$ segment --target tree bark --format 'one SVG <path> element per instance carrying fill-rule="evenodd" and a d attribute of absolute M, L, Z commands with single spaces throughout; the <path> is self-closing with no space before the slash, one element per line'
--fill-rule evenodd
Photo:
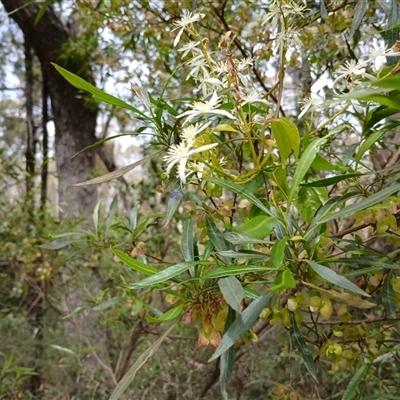
<path fill-rule="evenodd" d="M 50 63 L 54 62 L 89 81 L 93 81 L 91 70 L 85 60 L 80 61 L 62 58 L 62 49 L 72 35 L 62 23 L 52 8 L 48 7 L 41 19 L 35 25 L 35 18 L 42 5 L 38 4 L 33 4 L 28 0 L 1 0 L 7 12 L 14 12 L 9 16 L 13 18 L 30 42 L 41 64 L 44 73 L 48 79 L 49 89 L 55 127 L 55 152 L 58 175 L 58 184 L 60 215 L 67 216 L 75 213 L 80 210 L 87 214 L 91 213 L 97 200 L 97 191 L 95 186 L 90 186 L 75 188 L 68 185 L 88 179 L 88 172 L 94 168 L 95 158 L 95 150 L 89 150 L 72 159 L 70 158 L 85 147 L 92 144 L 96 141 L 95 132 L 97 113 L 97 107 L 88 97 L 84 97 L 81 92 L 68 83 L 53 67 Z"/>

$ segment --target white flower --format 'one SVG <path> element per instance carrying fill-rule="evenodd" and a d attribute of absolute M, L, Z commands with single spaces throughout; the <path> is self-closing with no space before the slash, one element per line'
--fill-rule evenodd
<path fill-rule="evenodd" d="M 244 95 L 242 94 L 241 96 L 243 101 L 242 101 L 241 105 L 257 103 L 262 103 L 270 107 L 271 105 L 271 103 L 264 99 L 260 98 L 260 93 L 254 91 L 249 94 Z"/>
<path fill-rule="evenodd" d="M 379 47 L 374 45 L 373 48 L 366 54 L 370 56 L 369 59 L 374 59 L 378 57 L 395 56 L 397 57 L 400 56 L 400 51 L 396 49 L 394 45 L 392 48 L 388 49 L 386 45 L 382 46 Z"/>
<path fill-rule="evenodd" d="M 237 67 L 239 71 L 242 71 L 253 65 L 254 57 L 248 57 L 243 59 L 238 62 Z"/>
<path fill-rule="evenodd" d="M 230 72 L 229 71 L 228 67 L 227 62 L 223 61 L 221 61 L 217 63 L 214 69 L 214 71 L 217 75 L 218 76 L 222 74 L 226 75 Z"/>
<path fill-rule="evenodd" d="M 388 49 L 386 45 L 380 46 L 373 45 L 373 47 L 367 54 L 367 62 L 374 62 L 377 69 L 381 67 L 385 62 L 386 61 L 386 57 L 400 57 L 400 50 L 395 46 L 391 47 L 393 48 Z"/>
<path fill-rule="evenodd" d="M 274 48 L 274 52 L 282 46 L 286 46 L 290 45 L 293 46 L 297 45 L 302 48 L 302 43 L 300 39 L 299 32 L 293 28 L 289 28 L 285 30 L 278 33 L 275 38 Z"/>
<path fill-rule="evenodd" d="M 365 68 L 368 63 L 367 61 L 361 61 L 349 60 L 351 61 L 346 61 L 344 65 L 339 67 L 338 70 L 334 74 L 339 76 L 335 79 L 333 83 L 333 88 L 335 92 L 335 86 L 339 80 L 350 78 L 351 80 L 358 79 L 363 77 L 367 78 L 371 80 L 376 80 L 375 77 L 365 72 Z"/>
<path fill-rule="evenodd" d="M 301 108 L 302 111 L 301 112 L 298 117 L 298 119 L 300 119 L 306 114 L 309 109 L 314 109 L 318 107 L 322 102 L 322 99 L 319 97 L 314 97 L 310 96 L 302 101 L 298 102 L 304 105 Z"/>
<path fill-rule="evenodd" d="M 181 19 L 182 20 L 176 21 L 173 24 L 177 27 L 172 30 L 173 31 L 177 30 L 175 29 L 180 29 L 174 41 L 174 47 L 178 44 L 181 36 L 185 28 L 190 24 L 194 22 L 200 21 L 201 19 L 205 17 L 205 14 L 189 12 L 185 10 Z"/>
<path fill-rule="evenodd" d="M 217 109 L 221 100 L 218 96 L 216 92 L 214 92 L 210 100 L 203 102 L 195 102 L 190 106 L 193 110 L 188 110 L 177 116 L 178 119 L 184 116 L 188 116 L 187 117 L 184 123 L 185 124 L 190 121 L 194 118 L 198 116 L 210 114 L 221 115 L 231 119 L 237 119 L 227 111 Z"/>
<path fill-rule="evenodd" d="M 193 58 L 188 64 L 190 67 L 193 67 L 191 71 L 190 71 L 186 80 L 187 80 L 191 77 L 190 76 L 194 77 L 198 77 L 198 76 L 201 70 L 203 74 L 204 75 L 208 75 L 208 66 L 207 61 L 204 56 L 203 54 L 199 54 L 199 55 Z"/>
<path fill-rule="evenodd" d="M 183 129 L 181 136 L 185 140 L 189 143 L 193 143 L 195 139 L 196 136 L 207 128 L 211 123 L 211 121 L 203 125 L 197 123 L 194 125 L 190 125 Z"/>
<path fill-rule="evenodd" d="M 197 148 L 193 148 L 191 143 L 184 141 L 178 145 L 173 145 L 169 148 L 168 153 L 164 158 L 164 161 L 168 163 L 166 171 L 168 176 L 175 164 L 179 164 L 178 167 L 178 175 L 180 179 L 182 184 L 186 184 L 186 165 L 190 156 L 202 152 L 207 151 L 219 145 L 216 143 L 202 146 Z"/>
<path fill-rule="evenodd" d="M 284 24 L 284 20 L 282 11 L 279 2 L 275 1 L 268 7 L 268 12 L 265 16 L 263 20 L 262 25 L 264 25 L 271 22 L 270 31 L 274 34 L 275 34 L 278 26 L 278 24 L 282 25 Z"/>
<path fill-rule="evenodd" d="M 190 41 L 185 45 L 181 47 L 181 48 L 176 51 L 180 52 L 184 52 L 183 53 L 181 57 L 184 58 L 190 53 L 199 53 L 200 51 L 201 50 L 196 47 L 200 44 L 200 42 Z"/>
<path fill-rule="evenodd" d="M 201 90 L 204 98 L 208 97 L 211 93 L 218 89 L 222 88 L 224 86 L 224 82 L 216 78 L 211 77 L 208 73 L 203 75 L 203 76 L 198 78 L 198 90 Z"/>
<path fill-rule="evenodd" d="M 305 18 L 303 12 L 306 11 L 311 10 L 306 8 L 306 2 L 302 5 L 293 1 L 288 4 L 284 4 L 283 7 L 285 16 L 289 14 L 294 15 L 301 18 Z"/>

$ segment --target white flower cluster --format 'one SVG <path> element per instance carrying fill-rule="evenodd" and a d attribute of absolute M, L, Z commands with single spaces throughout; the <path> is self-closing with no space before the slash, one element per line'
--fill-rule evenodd
<path fill-rule="evenodd" d="M 194 79 L 201 94 L 201 99 L 189 105 L 189 109 L 176 117 L 179 119 L 184 117 L 179 144 L 172 144 L 163 160 L 167 163 L 166 174 L 170 174 L 175 165 L 178 169 L 178 176 L 182 184 L 186 183 L 188 175 L 195 172 L 198 179 L 205 174 L 209 168 L 206 163 L 201 162 L 191 159 L 193 155 L 211 150 L 216 147 L 218 143 L 202 145 L 198 138 L 200 133 L 206 133 L 208 128 L 212 130 L 211 124 L 221 119 L 240 125 L 240 112 L 234 107 L 231 111 L 221 108 L 221 104 L 227 102 L 234 103 L 239 107 L 253 103 L 262 103 L 271 106 L 252 86 L 248 75 L 254 59 L 250 58 L 238 60 L 230 56 L 223 56 L 220 60 L 216 60 L 216 55 L 210 52 L 207 46 L 207 39 L 201 39 L 194 24 L 204 18 L 204 14 L 185 11 L 179 21 L 174 22 L 175 30 L 179 30 L 174 42 L 174 46 L 178 45 L 184 32 L 188 34 L 190 40 L 177 49 L 189 70 L 187 79 Z M 232 41 L 235 36 L 229 31 L 221 41 L 220 45 L 221 53 L 225 55 L 224 51 Z"/>

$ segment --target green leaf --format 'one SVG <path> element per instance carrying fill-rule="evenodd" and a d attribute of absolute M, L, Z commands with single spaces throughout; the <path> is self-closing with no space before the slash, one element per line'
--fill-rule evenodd
<path fill-rule="evenodd" d="M 253 238 L 250 237 L 240 233 L 232 232 L 225 232 L 224 234 L 224 238 L 230 243 L 235 245 L 240 244 L 250 244 L 248 243 L 255 244 L 271 244 L 272 242 L 268 240 L 261 240 Z"/>
<path fill-rule="evenodd" d="M 317 154 L 314 160 L 311 165 L 311 168 L 317 171 L 322 171 L 320 170 L 327 171 L 340 171 L 343 167 L 340 166 L 332 163 L 328 161 L 319 154 Z"/>
<path fill-rule="evenodd" d="M 91 309 L 94 311 L 103 311 L 107 309 L 112 307 L 120 302 L 124 298 L 120 297 L 116 297 L 102 302 L 96 306 Z"/>
<path fill-rule="evenodd" d="M 179 275 L 191 267 L 199 265 L 208 265 L 211 263 L 208 261 L 194 261 L 192 262 L 185 262 L 174 265 L 163 270 L 158 272 L 158 273 L 153 275 L 138 282 L 134 283 L 129 286 L 130 289 L 134 289 L 139 288 L 150 286 L 160 283 L 164 283 L 169 280 Z"/>
<path fill-rule="evenodd" d="M 369 136 L 367 138 L 361 145 L 357 153 L 355 160 L 357 165 L 361 159 L 366 152 L 370 149 L 373 144 L 381 138 L 386 131 L 386 129 L 382 129 L 375 132 Z"/>
<path fill-rule="evenodd" d="M 174 186 L 170 194 L 168 201 L 165 226 L 170 222 L 175 212 L 178 207 L 183 196 L 183 192 L 181 186 L 180 181 L 177 181 Z"/>
<path fill-rule="evenodd" d="M 244 250 L 236 251 L 232 250 L 228 250 L 226 251 L 221 251 L 217 252 L 224 257 L 234 258 L 245 259 L 254 259 L 265 260 L 265 261 L 270 259 L 269 255 L 265 253 L 252 250 Z"/>
<path fill-rule="evenodd" d="M 221 131 L 232 132 L 239 133 L 239 131 L 231 126 L 232 125 L 226 124 L 221 124 L 213 128 L 212 129 L 213 132 L 217 131 Z"/>
<path fill-rule="evenodd" d="M 280 240 L 277 240 L 274 244 L 272 248 L 271 254 L 271 258 L 273 263 L 273 266 L 278 269 L 282 269 L 283 265 L 284 254 L 286 246 L 288 239 L 289 238 L 285 237 Z"/>
<path fill-rule="evenodd" d="M 152 357 L 157 350 L 163 342 L 175 327 L 177 323 L 175 323 L 169 327 L 162 336 L 142 353 L 128 371 L 123 378 L 119 381 L 112 394 L 109 400 L 118 400 L 128 387 L 136 375 L 138 371 L 147 361 L 151 357 Z"/>
<path fill-rule="evenodd" d="M 147 156 L 140 160 L 134 163 L 116 170 L 106 174 L 99 177 L 94 178 L 87 181 L 69 185 L 73 187 L 79 187 L 89 185 L 98 184 L 109 181 L 113 179 L 116 179 L 124 175 L 128 172 L 141 165 L 152 158 L 157 154 L 161 152 L 159 151 L 151 155 Z"/>
<path fill-rule="evenodd" d="M 269 291 L 273 292 L 284 291 L 288 289 L 293 288 L 296 286 L 296 281 L 292 273 L 288 270 L 284 270 L 284 271 L 279 272 L 274 281 L 273 286 L 269 288 Z"/>
<path fill-rule="evenodd" d="M 102 101 L 106 103 L 130 110 L 139 115 L 143 118 L 147 120 L 152 120 L 136 108 L 121 100 L 97 88 L 93 85 L 81 78 L 58 65 L 54 63 L 51 63 L 62 76 L 70 83 L 75 87 L 81 90 L 87 91 L 92 94 L 95 99 Z"/>
<path fill-rule="evenodd" d="M 233 346 L 228 350 L 221 355 L 220 364 L 220 389 L 223 400 L 228 400 L 228 395 L 226 391 L 226 385 L 229 381 L 233 373 L 234 359 L 235 350 Z M 228 330 L 234 321 L 236 317 L 235 311 L 231 308 L 229 308 L 224 330 L 224 334 Z"/>
<path fill-rule="evenodd" d="M 271 127 L 272 133 L 276 141 L 279 151 L 281 159 L 282 167 L 284 168 L 291 152 L 293 150 L 296 159 L 298 159 L 299 152 L 300 146 L 300 137 L 298 129 L 295 124 L 286 118 L 280 118 L 282 119 L 275 120 L 271 122 Z"/>
<path fill-rule="evenodd" d="M 326 187 L 334 184 L 344 180 L 348 179 L 365 175 L 366 174 L 358 173 L 351 173 L 347 174 L 339 175 L 328 178 L 301 184 L 302 187 Z"/>
<path fill-rule="evenodd" d="M 62 238 L 64 239 L 57 239 L 48 243 L 40 245 L 38 247 L 49 250 L 55 250 L 63 248 L 71 244 L 80 242 L 78 243 L 86 242 L 87 240 L 80 239 L 79 237 L 75 237 L 75 238 L 68 239 Z"/>
<path fill-rule="evenodd" d="M 314 380 L 318 382 L 316 368 L 314 360 L 307 345 L 301 335 L 299 330 L 294 316 L 292 312 L 290 313 L 291 323 L 290 334 L 293 345 L 299 353 L 300 358 L 308 371 L 314 379 Z"/>
<path fill-rule="evenodd" d="M 185 261 L 194 261 L 194 253 L 193 230 L 193 223 L 191 217 L 190 217 L 183 221 L 183 228 L 181 246 L 181 250 Z"/>
<path fill-rule="evenodd" d="M 214 222 L 211 218 L 207 217 L 206 216 L 205 226 L 206 224 L 207 233 L 214 247 L 217 251 L 224 251 L 229 249 L 229 247 L 223 236 Z"/>
<path fill-rule="evenodd" d="M 217 178 L 208 177 L 204 179 L 219 186 L 229 190 L 237 194 L 243 198 L 248 200 L 257 207 L 261 210 L 265 212 L 267 215 L 274 216 L 268 208 L 264 205 L 262 201 L 254 196 L 250 191 L 246 190 L 243 186 L 236 184 L 232 182 Z"/>
<path fill-rule="evenodd" d="M 233 309 L 239 313 L 241 312 L 241 302 L 245 296 L 245 293 L 243 289 L 242 285 L 237 278 L 233 276 L 228 277 L 219 279 L 218 285 L 225 300 L 228 305 Z"/>
<path fill-rule="evenodd" d="M 376 86 L 384 88 L 392 89 L 400 91 L 400 84 L 398 75 L 391 75 L 377 81 L 372 82 L 374 86 Z"/>
<path fill-rule="evenodd" d="M 268 302 L 273 298 L 274 294 L 272 293 L 268 293 L 260 297 L 251 303 L 236 319 L 229 328 L 225 334 L 224 334 L 220 344 L 213 355 L 209 361 L 213 361 L 219 357 L 233 346 L 236 340 L 240 338 L 243 334 L 251 328 L 253 324 L 258 318 L 261 312 L 265 307 Z"/>
<path fill-rule="evenodd" d="M 301 187 L 298 193 L 298 197 L 294 203 L 300 215 L 307 223 L 311 222 L 320 206 L 323 204 L 321 197 L 323 198 L 325 196 L 321 196 L 321 189 L 305 187 Z M 322 193 L 326 196 L 326 192 L 325 189 L 322 189 L 325 193 Z"/>
<path fill-rule="evenodd" d="M 363 134 L 366 135 L 370 132 L 373 126 L 382 120 L 389 117 L 390 116 L 398 113 L 398 109 L 388 108 L 384 106 L 380 106 L 367 115 L 366 120 L 363 126 Z"/>
<path fill-rule="evenodd" d="M 318 223 L 322 223 L 348 216 L 353 215 L 358 211 L 366 209 L 386 199 L 395 193 L 400 190 L 400 184 L 396 184 L 398 185 L 391 186 L 381 190 L 366 198 L 357 203 L 355 203 L 345 207 L 339 211 L 331 213 L 320 219 Z"/>
<path fill-rule="evenodd" d="M 396 300 L 393 288 L 390 281 L 392 275 L 392 271 L 389 271 L 389 272 L 386 277 L 384 283 L 382 290 L 382 301 L 386 314 L 391 317 L 396 317 L 396 310 L 397 306 L 396 304 Z"/>
<path fill-rule="evenodd" d="M 389 95 L 378 94 L 374 94 L 372 95 L 366 95 L 361 98 L 361 100 L 370 101 L 372 101 L 385 106 L 395 109 L 400 110 L 400 99 L 397 98 Z"/>
<path fill-rule="evenodd" d="M 158 317 L 152 317 L 151 315 L 147 314 L 146 315 L 146 321 L 151 323 L 155 322 L 159 323 L 163 322 L 167 322 L 175 319 L 182 315 L 182 314 L 184 310 L 184 304 L 182 304 L 169 310 L 160 316 Z"/>
<path fill-rule="evenodd" d="M 297 193 L 300 185 L 305 175 L 309 169 L 318 152 L 320 148 L 326 141 L 326 137 L 317 139 L 310 143 L 305 150 L 302 155 L 296 169 L 293 177 L 289 194 L 288 199 L 288 208 L 291 203 L 294 197 Z"/>
<path fill-rule="evenodd" d="M 335 285 L 366 297 L 370 297 L 370 295 L 365 292 L 356 285 L 343 276 L 338 275 L 336 272 L 331 269 L 321 265 L 313 261 L 307 260 L 303 260 L 308 263 L 313 270 L 324 279 Z"/>
<path fill-rule="evenodd" d="M 360 25 L 363 18 L 368 7 L 368 1 L 357 1 L 354 14 L 352 21 L 352 24 L 349 35 L 351 38 Z"/>
<path fill-rule="evenodd" d="M 202 277 L 205 279 L 217 278 L 222 277 L 252 273 L 261 272 L 267 272 L 274 271 L 276 268 L 270 268 L 261 266 L 249 265 L 231 265 L 231 266 L 220 268 L 208 272 Z"/>
<path fill-rule="evenodd" d="M 36 16 L 34 23 L 36 25 L 41 19 L 44 15 L 47 9 L 55 0 L 47 0 L 42 6 L 39 10 Z"/>
<path fill-rule="evenodd" d="M 100 208 L 102 201 L 101 199 L 97 202 L 92 215 L 95 231 L 95 232 L 98 237 L 99 233 L 99 220 Z"/>
<path fill-rule="evenodd" d="M 321 0 L 320 9 L 321 18 L 324 20 L 328 18 L 328 13 L 325 5 L 324 0 Z"/>
<path fill-rule="evenodd" d="M 107 216 L 105 220 L 105 236 L 107 236 L 115 215 L 117 211 L 118 205 L 118 197 L 119 196 L 115 195 L 110 205 L 109 210 Z"/>
<path fill-rule="evenodd" d="M 103 144 L 108 141 L 121 137 L 127 136 L 131 137 L 134 135 L 131 133 L 127 134 L 120 134 L 112 136 L 107 137 L 98 141 L 97 141 L 93 144 L 85 147 L 81 150 L 74 154 L 71 158 L 73 158 L 86 151 L 99 146 Z M 139 133 L 145 129 L 147 127 L 142 127 L 137 130 L 137 133 Z"/>
<path fill-rule="evenodd" d="M 138 272 L 142 273 L 146 275 L 154 275 L 160 272 L 157 268 L 141 262 L 131 257 L 125 253 L 117 249 L 111 248 L 113 249 L 111 249 L 115 256 L 124 264 L 130 268 Z"/>
<path fill-rule="evenodd" d="M 232 228 L 235 231 L 246 235 L 250 237 L 258 239 L 262 239 L 269 235 L 273 232 L 274 226 L 277 220 L 277 218 L 265 216 L 266 215 L 259 215 L 250 219 L 243 224 Z"/>
<path fill-rule="evenodd" d="M 371 364 L 364 364 L 363 366 L 359 368 L 350 381 L 343 395 L 342 400 L 352 400 L 356 394 L 357 391 L 362 381 L 368 372 L 371 366 Z"/>

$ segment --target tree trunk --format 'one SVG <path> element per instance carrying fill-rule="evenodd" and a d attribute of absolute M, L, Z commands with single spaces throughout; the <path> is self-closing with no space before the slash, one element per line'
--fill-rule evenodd
<path fill-rule="evenodd" d="M 60 215 L 67 216 L 75 213 L 80 210 L 88 214 L 92 211 L 97 199 L 96 186 L 89 186 L 76 188 L 67 187 L 71 184 L 88 179 L 88 172 L 94 168 L 95 158 L 95 150 L 89 150 L 72 159 L 70 158 L 85 147 L 92 144 L 96 141 L 95 134 L 97 108 L 95 104 L 67 82 L 49 63 L 54 62 L 89 81 L 93 80 L 89 66 L 83 70 L 82 66 L 87 66 L 87 61 L 67 60 L 62 58 L 62 48 L 67 42 L 71 35 L 50 6 L 37 24 L 35 19 L 38 12 L 43 5 L 33 4 L 28 0 L 1 0 L 7 12 L 12 13 L 10 17 L 14 19 L 27 38 L 39 59 L 44 73 L 48 79 L 49 89 L 55 127 L 55 152 L 58 175 L 58 184 Z"/>

